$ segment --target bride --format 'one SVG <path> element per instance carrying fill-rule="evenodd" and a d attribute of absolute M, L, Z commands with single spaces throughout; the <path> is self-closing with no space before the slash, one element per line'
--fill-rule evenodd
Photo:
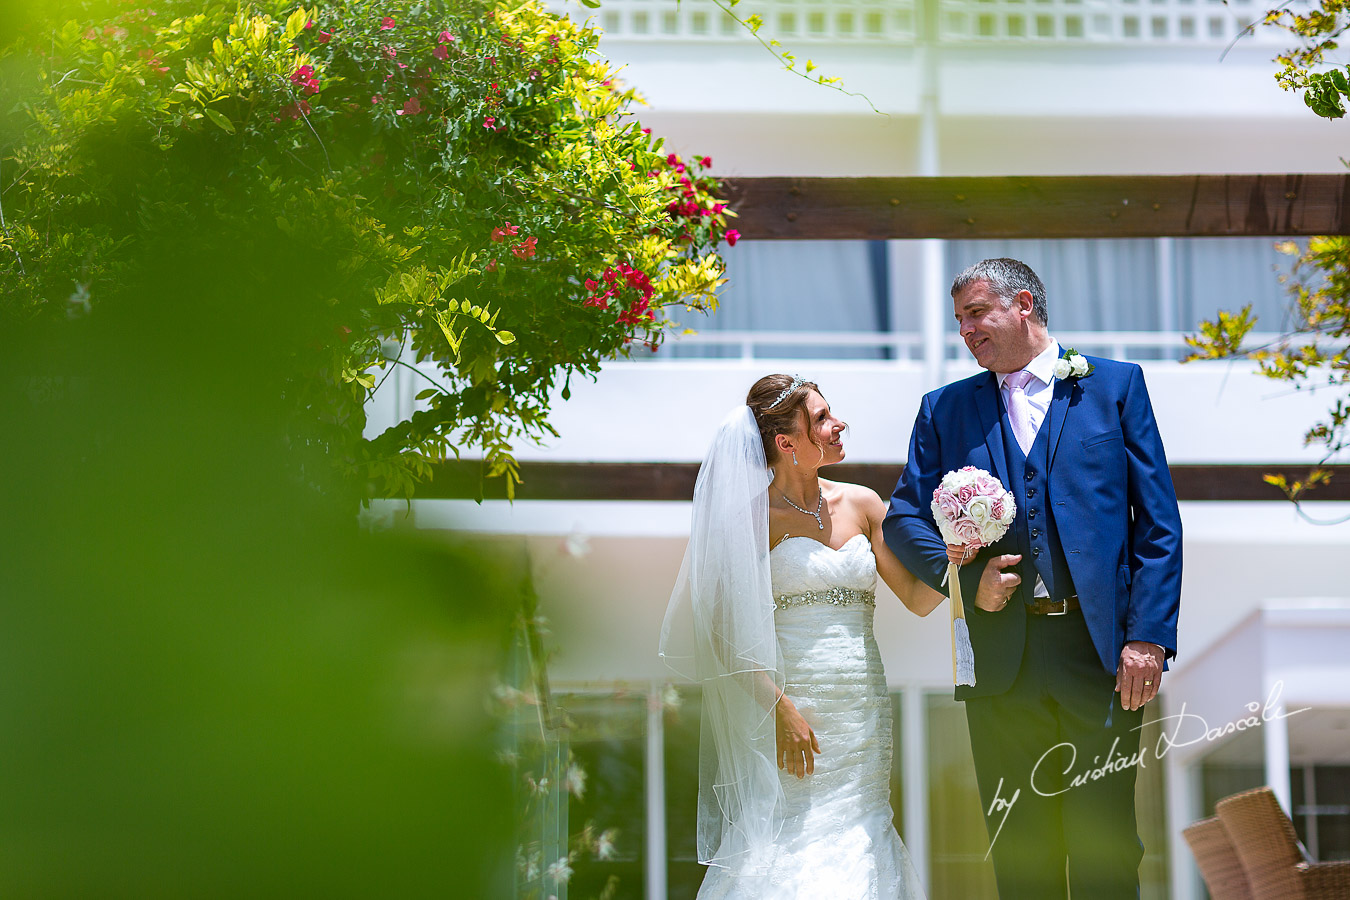
<path fill-rule="evenodd" d="M 710 867 L 700 890 L 699 900 L 923 898 L 923 890 L 893 824 L 889 796 L 892 748 L 891 704 L 872 628 L 875 583 L 878 574 L 911 611 L 925 616 L 944 599 L 909 573 L 884 544 L 881 525 L 887 507 L 868 487 L 820 479 L 819 469 L 842 460 L 844 422 L 834 416 L 816 384 L 787 375 L 768 375 L 752 385 L 745 402 L 723 420 L 696 481 L 690 542 L 663 626 L 660 652 L 672 666 L 701 683 L 703 698 L 697 843 L 700 861 Z"/>

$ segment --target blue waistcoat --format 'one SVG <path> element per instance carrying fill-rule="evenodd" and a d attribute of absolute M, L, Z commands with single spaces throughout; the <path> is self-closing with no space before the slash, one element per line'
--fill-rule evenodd
<path fill-rule="evenodd" d="M 1039 573 L 1053 600 L 1063 599 L 1076 593 L 1063 549 L 1051 514 L 1047 486 L 1049 422 L 1043 422 L 1029 453 L 1024 455 L 1012 430 L 1008 414 L 1005 409 L 1001 417 L 1011 490 L 1018 506 L 1018 514 L 1012 526 L 1023 560 L 1019 567 L 1023 600 L 1029 603 L 1033 601 L 1036 577 Z"/>

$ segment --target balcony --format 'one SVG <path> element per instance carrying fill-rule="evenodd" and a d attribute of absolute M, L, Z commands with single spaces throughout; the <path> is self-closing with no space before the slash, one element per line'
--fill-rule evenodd
<path fill-rule="evenodd" d="M 904 46 L 922 41 L 925 16 L 937 17 L 936 42 L 953 44 L 1004 42 L 1083 44 L 1226 46 L 1261 18 L 1264 9 L 1253 0 L 1043 0 L 942 0 L 916 3 L 911 0 L 746 0 L 733 9 L 742 20 L 756 14 L 764 23 L 760 35 L 797 46 L 828 43 Z M 594 17 L 609 43 L 617 41 L 669 41 L 749 43 L 755 38 L 722 8 L 710 0 L 606 0 Z M 1286 40 L 1281 33 L 1263 29 L 1243 40 L 1277 46 Z"/>

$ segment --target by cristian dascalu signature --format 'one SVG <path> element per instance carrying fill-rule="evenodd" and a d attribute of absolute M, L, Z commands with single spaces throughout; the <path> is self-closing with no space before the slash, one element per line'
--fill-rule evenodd
<path fill-rule="evenodd" d="M 1264 703 L 1254 701 L 1245 705 L 1248 715 L 1211 728 L 1202 716 L 1187 711 L 1184 701 L 1178 714 L 1159 718 L 1132 729 L 1138 730 L 1155 723 L 1165 723 L 1154 748 L 1143 746 L 1129 756 L 1118 754 L 1119 737 L 1115 740 L 1105 756 L 1094 757 L 1091 765 L 1076 772 L 1078 750 L 1071 742 L 1062 742 L 1051 747 L 1040 757 L 1030 774 L 1028 787 L 1039 796 L 1046 797 L 1061 795 L 1073 789 L 1136 766 L 1144 769 L 1148 755 L 1160 761 L 1173 749 L 1218 740 L 1233 734 L 1257 728 L 1270 721 L 1287 718 L 1310 709 L 1306 707 L 1288 712 L 1279 706 L 1284 682 L 1278 681 L 1273 684 Z M 1022 788 L 1015 789 L 1010 796 L 1004 797 L 1004 779 L 1000 778 L 993 801 L 986 812 L 988 818 L 1001 813 L 998 828 L 990 842 L 987 859 L 1012 809 L 1022 795 Z M 1054 768 L 1048 767 L 1042 774 L 1042 766 L 1051 755 L 1067 749 L 1067 761 L 1057 776 L 1070 776 L 1066 787 L 1050 790 L 1042 789 Z"/>

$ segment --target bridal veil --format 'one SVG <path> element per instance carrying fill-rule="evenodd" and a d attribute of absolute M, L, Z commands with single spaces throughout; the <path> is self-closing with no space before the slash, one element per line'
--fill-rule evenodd
<path fill-rule="evenodd" d="M 781 827 L 783 802 L 776 757 L 775 705 L 783 687 L 782 662 L 775 626 L 768 543 L 768 487 L 771 477 L 752 410 L 741 405 L 723 419 L 696 479 L 690 540 L 663 625 L 659 651 L 669 666 L 700 685 L 702 693 L 697 849 L 700 863 L 725 867 L 744 875 L 763 874 L 771 862 L 773 847 Z"/>

